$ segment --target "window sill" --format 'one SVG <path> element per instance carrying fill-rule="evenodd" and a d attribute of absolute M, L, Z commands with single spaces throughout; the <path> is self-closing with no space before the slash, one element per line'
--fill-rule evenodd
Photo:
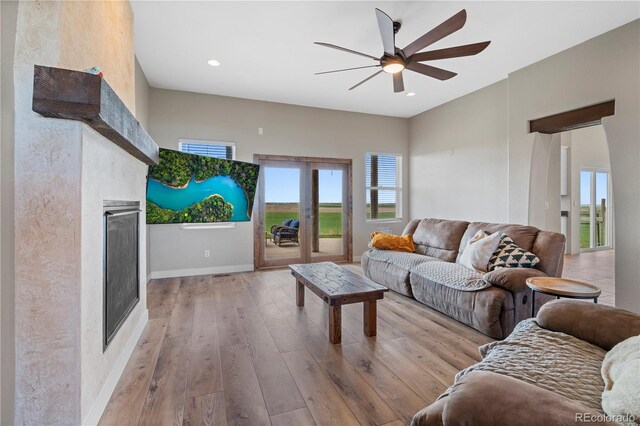
<path fill-rule="evenodd" d="M 180 227 L 181 230 L 191 230 L 214 229 L 231 229 L 236 228 L 236 222 L 221 222 L 219 223 L 205 223 L 201 224 L 197 223 L 181 224 Z"/>
<path fill-rule="evenodd" d="M 399 223 L 403 222 L 403 219 L 401 218 L 395 218 L 391 219 L 367 219 L 366 222 L 369 223 Z"/>

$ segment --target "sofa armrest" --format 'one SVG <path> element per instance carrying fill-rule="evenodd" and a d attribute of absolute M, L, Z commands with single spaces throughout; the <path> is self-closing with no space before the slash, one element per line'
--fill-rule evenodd
<path fill-rule="evenodd" d="M 549 302 L 542 306 L 537 316 L 537 321 L 540 326 L 547 329 L 568 334 L 596 345 L 608 351 L 614 346 L 627 338 L 640 334 L 640 315 L 621 309 L 577 300 L 561 299 Z"/>
<path fill-rule="evenodd" d="M 549 276 L 540 270 L 529 268 L 499 268 L 485 274 L 483 278 L 492 285 L 504 289 L 513 293 L 517 293 L 527 289 L 525 279 L 532 277 L 545 277 Z"/>
<path fill-rule="evenodd" d="M 449 395 L 417 413 L 413 419 L 411 426 L 444 425 L 472 425 L 476 426 L 493 425 L 566 425 L 579 423 L 588 419 L 590 424 L 614 424 L 595 420 L 604 420 L 602 414 L 578 402 L 549 391 L 511 377 L 491 372 L 477 371 L 464 375 L 449 391 Z"/>

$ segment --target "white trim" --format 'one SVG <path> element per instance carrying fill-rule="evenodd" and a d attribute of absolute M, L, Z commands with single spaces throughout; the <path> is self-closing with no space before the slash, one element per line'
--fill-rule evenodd
<path fill-rule="evenodd" d="M 191 230 L 214 229 L 229 229 L 236 228 L 236 222 L 213 222 L 209 223 L 184 223 L 180 224 L 180 230 Z"/>
<path fill-rule="evenodd" d="M 146 280 L 146 284 L 148 284 L 151 279 L 152 279 L 151 274 L 150 272 L 148 275 L 147 273 Z"/>
<path fill-rule="evenodd" d="M 245 264 L 243 265 L 234 265 L 203 268 L 184 269 L 176 270 L 154 271 L 150 274 L 151 279 L 169 278 L 191 276 L 217 274 L 243 272 L 254 271 L 254 264 Z"/>
<path fill-rule="evenodd" d="M 148 321 L 148 312 L 145 307 L 143 314 L 140 318 L 126 344 L 118 357 L 93 405 L 85 418 L 82 422 L 83 425 L 97 425 L 100 420 L 122 374 L 143 332 Z"/>

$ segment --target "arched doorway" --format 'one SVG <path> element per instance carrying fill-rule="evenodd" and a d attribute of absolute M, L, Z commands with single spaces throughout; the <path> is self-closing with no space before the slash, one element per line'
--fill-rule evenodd
<path fill-rule="evenodd" d="M 535 131 L 530 176 L 529 205 L 529 224 L 550 231 L 562 232 L 568 238 L 563 277 L 596 284 L 602 290 L 601 303 L 615 305 L 614 208 L 612 192 L 611 163 L 606 135 L 601 119 L 614 113 L 614 100 L 608 102 L 531 121 L 530 128 Z"/>

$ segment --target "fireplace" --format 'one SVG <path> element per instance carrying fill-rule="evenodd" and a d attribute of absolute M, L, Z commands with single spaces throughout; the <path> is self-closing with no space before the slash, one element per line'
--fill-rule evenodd
<path fill-rule="evenodd" d="M 105 350 L 119 329 L 140 299 L 139 266 L 139 223 L 140 203 L 125 201 L 104 201 L 104 246 L 103 253 L 104 275 L 104 333 L 103 350 Z"/>

